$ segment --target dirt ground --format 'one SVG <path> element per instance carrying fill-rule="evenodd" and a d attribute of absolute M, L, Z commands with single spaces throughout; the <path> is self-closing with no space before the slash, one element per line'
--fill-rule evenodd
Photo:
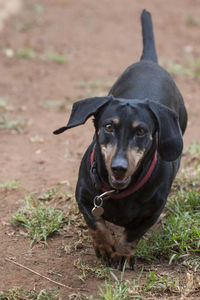
<path fill-rule="evenodd" d="M 159 1 L 105 0 L 98 1 L 84 0 L 75 1 L 71 0 L 23 0 L 21 9 L 5 21 L 0 34 L 0 85 L 1 115 L 6 115 L 9 120 L 15 120 L 20 116 L 26 124 L 23 134 L 9 129 L 1 129 L 0 183 L 13 180 L 21 181 L 22 186 L 13 191 L 0 191 L 0 290 L 8 289 L 17 286 L 28 289 L 58 288 L 54 284 L 6 261 L 5 258 L 11 258 L 42 274 L 74 288 L 70 290 L 60 287 L 62 299 L 68 299 L 68 295 L 83 289 L 86 293 L 95 295 L 98 286 L 102 281 L 89 275 L 85 283 L 78 278 L 79 270 L 73 265 L 81 256 L 88 265 L 94 266 L 96 261 L 92 248 L 88 243 L 86 253 L 83 257 L 83 248 L 68 255 L 64 249 L 66 244 L 74 243 L 73 236 L 57 235 L 48 241 L 49 245 L 45 250 L 41 244 L 30 249 L 30 242 L 10 223 L 11 215 L 22 205 L 20 201 L 26 193 L 36 192 L 41 193 L 64 181 L 68 182 L 67 190 L 73 193 L 76 181 L 80 159 L 93 135 L 91 120 L 86 125 L 57 136 L 52 135 L 52 131 L 66 124 L 73 101 L 93 95 L 105 95 L 114 81 L 127 66 L 140 58 L 142 46 L 140 20 L 140 13 L 144 7 L 152 13 L 157 47 L 159 58 L 164 66 L 168 60 L 184 64 L 189 54 L 199 59 L 200 47 L 200 6 L 198 0 Z M 186 76 L 175 76 L 176 82 L 184 97 L 189 116 L 189 123 L 184 139 L 186 146 L 199 139 L 200 117 L 199 85 L 200 79 Z M 67 61 L 59 64 L 50 59 L 40 58 L 51 51 L 67 56 Z M 37 57 L 26 59 L 13 55 L 13 51 L 25 49 L 33 49 Z M 157 264 L 157 269 L 178 273 L 182 271 L 166 264 Z M 127 271 L 128 276 L 132 278 L 138 274 L 137 270 L 133 272 Z M 138 261 L 138 270 L 143 263 Z M 54 274 L 61 274 L 60 278 Z"/>

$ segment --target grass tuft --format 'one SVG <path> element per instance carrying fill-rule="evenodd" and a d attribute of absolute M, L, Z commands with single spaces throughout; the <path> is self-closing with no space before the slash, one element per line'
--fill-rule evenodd
<path fill-rule="evenodd" d="M 36 58 L 36 52 L 33 50 L 29 48 L 26 47 L 20 50 L 15 51 L 13 54 L 14 55 L 19 58 L 26 59 L 31 59 Z"/>
<path fill-rule="evenodd" d="M 200 155 L 200 143 L 198 141 L 194 141 L 193 144 L 188 147 L 188 151 L 191 155 L 195 156 Z"/>
<path fill-rule="evenodd" d="M 104 284 L 99 288 L 99 294 L 96 300 L 116 300 L 121 299 L 119 300 L 140 299 L 155 299 L 154 295 L 160 295 L 166 292 L 166 291 L 171 294 L 178 294 L 179 292 L 177 279 L 170 276 L 165 275 L 161 276 L 156 275 L 153 271 L 151 271 L 143 276 L 143 268 L 135 280 L 124 280 L 124 272 L 125 266 L 119 279 L 112 271 L 111 275 L 113 278 L 109 278 L 109 280 L 106 280 Z M 150 295 L 153 298 L 149 298 Z M 113 279 L 115 280 L 113 284 Z"/>
<path fill-rule="evenodd" d="M 58 196 L 59 191 L 58 187 L 55 187 L 51 189 L 46 192 L 45 192 L 42 194 L 38 196 L 38 200 L 46 201 L 50 201 L 55 198 L 56 198 L 57 194 Z M 61 197 L 60 195 L 59 197 Z"/>
<path fill-rule="evenodd" d="M 196 57 L 190 56 L 186 61 L 182 63 L 176 62 L 172 60 L 169 60 L 165 62 L 165 66 L 170 73 L 175 76 L 188 77 L 194 79 L 198 79 L 200 76 L 200 59 L 199 57 L 195 58 Z"/>
<path fill-rule="evenodd" d="M 19 133 L 23 134 L 25 131 L 27 127 L 27 125 L 25 121 L 20 117 L 19 117 L 15 120 L 9 120 L 5 115 L 0 118 L 0 130 L 3 129 L 8 129 L 13 130 Z"/>
<path fill-rule="evenodd" d="M 114 285 L 112 285 L 112 282 L 110 277 L 108 281 L 107 279 L 104 284 L 100 287 L 99 288 L 100 294 L 98 298 L 98 300 L 119 300 L 117 299 L 123 300 L 127 300 L 128 298 L 128 296 L 129 282 L 124 280 L 124 279 L 125 263 L 123 269 L 121 273 L 120 279 L 112 272 L 110 272 L 110 273 L 114 280 Z"/>
<path fill-rule="evenodd" d="M 140 257 L 145 259 L 150 260 L 163 256 L 168 258 L 170 263 L 171 263 L 174 258 L 181 258 L 189 255 L 195 252 L 200 252 L 200 194 L 196 190 L 192 190 L 187 192 L 182 191 L 178 192 L 174 199 L 169 202 L 166 208 L 167 212 L 167 216 L 161 221 L 161 225 L 155 230 L 151 232 L 151 237 L 145 236 L 140 242 L 137 248 L 136 255 Z"/>
<path fill-rule="evenodd" d="M 110 274 L 113 269 L 109 267 L 105 267 L 104 265 L 101 265 L 100 261 L 98 261 L 96 266 L 95 267 L 91 267 L 91 266 L 83 262 L 84 261 L 80 258 L 78 258 L 78 259 L 74 261 L 74 265 L 80 272 L 80 274 L 78 276 L 79 279 L 84 282 L 87 278 L 90 273 L 91 276 L 91 274 L 100 279 L 108 279 L 110 276 Z"/>
<path fill-rule="evenodd" d="M 58 53 L 56 52 L 51 52 L 47 53 L 44 57 L 44 60 L 47 60 L 53 62 L 57 64 L 63 64 L 67 62 L 68 60 L 66 56 Z"/>
<path fill-rule="evenodd" d="M 1 184 L 0 183 L 0 188 L 2 188 L 4 190 L 9 191 L 17 189 L 21 184 L 21 182 L 19 181 L 12 180 L 10 181 L 5 182 Z"/>
<path fill-rule="evenodd" d="M 30 60 L 35 60 L 51 62 L 58 64 L 63 64 L 67 62 L 68 62 L 69 59 L 70 58 L 65 55 L 57 52 L 54 50 L 48 52 L 40 53 L 39 53 L 32 49 L 27 47 L 24 47 L 24 48 L 17 50 L 15 50 L 8 48 L 4 50 L 5 55 L 9 58 L 17 57 L 18 58 Z"/>
<path fill-rule="evenodd" d="M 192 15 L 188 15 L 186 19 L 186 24 L 191 26 L 195 26 L 199 25 L 199 20 L 195 17 Z"/>
<path fill-rule="evenodd" d="M 19 288 L 14 288 L 4 292 L 2 291 L 0 291 L 0 300 L 48 300 L 59 299 L 59 295 L 58 291 L 46 290 L 42 290 L 39 292 L 34 291 L 36 290 L 26 290 Z"/>
<path fill-rule="evenodd" d="M 46 206 L 44 203 L 40 203 L 28 194 L 25 198 L 25 205 L 23 208 L 19 208 L 16 214 L 13 214 L 12 221 L 20 224 L 26 228 L 31 239 L 31 246 L 36 242 L 44 241 L 46 243 L 48 237 L 55 232 L 59 232 L 65 224 L 65 217 L 64 212 L 59 209 L 54 208 Z"/>

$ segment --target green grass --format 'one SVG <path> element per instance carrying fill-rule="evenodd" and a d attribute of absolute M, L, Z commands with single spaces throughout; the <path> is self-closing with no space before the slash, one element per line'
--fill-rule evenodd
<path fill-rule="evenodd" d="M 84 261 L 80 258 L 78 258 L 78 259 L 74 261 L 74 265 L 79 271 L 80 272 L 78 276 L 79 279 L 84 282 L 88 277 L 90 275 L 94 275 L 99 279 L 105 279 L 110 277 L 110 273 L 113 269 L 112 268 L 101 265 L 100 261 L 98 261 L 96 266 L 95 267 L 91 267 L 91 266 L 83 262 Z"/>
<path fill-rule="evenodd" d="M 14 288 L 4 292 L 2 291 L 0 291 L 0 300 L 48 300 L 59 299 L 59 295 L 58 291 L 44 290 L 39 291 L 41 292 L 37 292 L 34 290 L 26 290 L 19 288 Z"/>
<path fill-rule="evenodd" d="M 1 184 L 0 183 L 0 188 L 3 188 L 1 189 L 9 191 L 17 189 L 21 184 L 21 183 L 20 181 L 10 180 L 12 181 L 7 181 Z"/>
<path fill-rule="evenodd" d="M 13 215 L 12 220 L 14 222 L 20 224 L 26 228 L 31 239 L 31 247 L 34 242 L 38 242 L 43 241 L 46 243 L 48 237 L 55 232 L 59 232 L 65 224 L 65 216 L 64 212 L 58 209 L 47 206 L 45 204 L 35 200 L 30 194 L 25 197 L 25 203 L 24 207 L 18 209 L 18 211 Z"/>
<path fill-rule="evenodd" d="M 52 62 L 58 64 L 63 64 L 67 62 L 68 62 L 69 58 L 70 57 L 60 53 L 56 52 L 58 51 L 53 50 L 42 53 L 39 53 L 37 52 L 33 49 L 26 47 L 22 48 L 17 50 L 15 50 L 8 48 L 4 50 L 5 55 L 9 58 L 17 57 L 18 58 L 31 60 L 33 59 L 41 61 Z"/>
<path fill-rule="evenodd" d="M 4 109 L 6 108 L 8 99 L 5 97 L 0 97 L 0 111 L 2 110 L 6 110 Z"/>
<path fill-rule="evenodd" d="M 32 6 L 34 11 L 38 14 L 43 14 L 45 11 L 45 6 L 42 4 L 38 2 L 39 3 L 34 3 Z"/>
<path fill-rule="evenodd" d="M 183 62 L 182 64 L 174 61 L 172 60 L 168 60 L 166 63 L 166 67 L 170 74 L 175 75 L 183 77 L 188 77 L 192 76 L 192 72 L 191 68 L 187 67 Z"/>
<path fill-rule="evenodd" d="M 114 280 L 114 284 L 112 284 L 111 279 L 110 277 L 108 281 L 107 279 L 104 284 L 100 287 L 99 288 L 100 293 L 98 297 L 98 300 L 116 300 L 120 299 L 121 300 L 127 300 L 128 294 L 129 285 L 128 281 L 124 281 L 124 277 L 125 265 L 124 268 L 122 272 L 121 273 L 120 279 L 112 272 L 110 272 Z"/>
<path fill-rule="evenodd" d="M 41 107 L 48 110 L 53 109 L 62 110 L 66 109 L 67 102 L 66 100 L 62 101 L 58 100 L 44 100 L 46 101 L 42 101 L 40 104 Z"/>
<path fill-rule="evenodd" d="M 194 141 L 193 144 L 188 147 L 188 152 L 192 155 L 200 155 L 200 143 L 198 141 Z"/>
<path fill-rule="evenodd" d="M 167 60 L 164 64 L 164 65 L 171 74 L 177 76 L 175 75 L 182 77 L 188 77 L 194 79 L 198 79 L 200 76 L 200 57 L 196 57 L 190 56 L 190 57 L 186 59 L 187 60 L 181 63 L 171 60 Z"/>
<path fill-rule="evenodd" d="M 169 202 L 166 208 L 167 212 L 167 216 L 161 221 L 161 225 L 155 230 L 151 232 L 151 237 L 145 236 L 140 242 L 137 249 L 136 254 L 138 256 L 149 260 L 150 259 L 162 257 L 167 257 L 171 263 L 174 258 L 178 258 L 194 254 L 196 252 L 200 252 L 200 193 L 194 190 L 192 190 L 187 192 L 181 191 L 176 195 L 174 199 Z"/>
<path fill-rule="evenodd" d="M 98 287 L 99 291 L 96 297 L 78 294 L 76 299 L 85 300 L 119 300 L 142 299 L 157 299 L 156 296 L 162 296 L 166 294 L 171 295 L 180 295 L 181 288 L 179 280 L 175 277 L 168 274 L 161 275 L 157 275 L 154 271 L 150 271 L 147 273 L 145 273 L 143 267 L 136 279 L 132 280 L 125 279 L 125 265 L 119 277 L 113 271 L 109 270 L 109 277 L 107 273 L 107 275 L 104 283 Z"/>
<path fill-rule="evenodd" d="M 188 15 L 186 19 L 186 24 L 189 25 L 195 26 L 199 25 L 199 20 L 195 17 L 191 15 Z"/>
<path fill-rule="evenodd" d="M 3 115 L 0 119 L 0 130 L 5 129 L 9 129 L 17 132 L 22 134 L 23 133 L 24 133 L 27 127 L 27 125 L 25 121 L 20 117 L 16 118 L 18 119 L 13 120 L 9 120 L 6 115 Z"/>
<path fill-rule="evenodd" d="M 27 59 L 31 59 L 36 58 L 36 52 L 32 49 L 28 48 L 24 48 L 20 50 L 17 50 L 14 52 L 13 53 L 15 56 L 20 58 Z"/>
<path fill-rule="evenodd" d="M 168 296 L 172 299 L 181 299 L 179 298 L 182 294 L 182 288 L 178 279 L 175 277 L 168 274 L 166 275 L 157 275 L 154 271 L 150 271 L 146 274 L 143 269 L 142 269 L 136 279 L 132 280 L 125 279 L 124 269 L 121 273 L 119 277 L 111 270 L 109 278 L 105 280 L 105 282 L 98 287 L 99 291 L 96 297 L 92 296 L 88 296 L 78 293 L 75 299 L 84 300 L 117 300 L 146 299 L 167 299 L 163 296 Z M 176 296 L 175 298 L 171 298 L 172 296 Z"/>
<path fill-rule="evenodd" d="M 67 62 L 68 60 L 68 59 L 65 55 L 57 53 L 58 52 L 53 51 L 52 52 L 48 52 L 48 53 L 44 55 L 44 60 L 50 61 L 58 64 L 63 64 Z"/>
<path fill-rule="evenodd" d="M 199 158 L 199 144 L 196 142 L 189 147 L 189 151 L 185 160 L 185 167 L 176 180 L 170 197 L 169 198 L 165 210 L 166 215 L 161 221 L 161 223 L 158 228 L 147 233 L 141 240 L 136 250 L 136 256 L 149 260 L 154 260 L 157 258 L 164 257 L 168 259 L 170 263 L 176 258 L 192 258 L 195 254 L 200 254 L 200 181 Z M 198 255 L 194 257 L 198 262 L 200 269 L 200 257 Z"/>
<path fill-rule="evenodd" d="M 51 189 L 38 196 L 38 200 L 46 201 L 50 201 L 55 198 L 56 198 L 59 193 L 59 188 L 57 187 L 55 187 Z M 60 195 L 59 197 L 61 197 Z"/>
<path fill-rule="evenodd" d="M 121 274 L 119 279 L 113 272 L 110 272 L 111 276 L 108 281 L 107 279 L 104 284 L 99 287 L 99 293 L 96 300 L 115 300 L 144 299 L 150 299 L 146 297 L 158 295 L 160 295 L 167 291 L 172 294 L 173 293 L 178 293 L 178 283 L 177 278 L 173 278 L 165 275 L 161 276 L 156 275 L 155 272 L 151 271 L 147 274 L 143 274 L 143 268 L 138 276 L 135 280 L 124 280 L 124 269 Z M 156 299 L 153 296 L 152 299 Z"/>

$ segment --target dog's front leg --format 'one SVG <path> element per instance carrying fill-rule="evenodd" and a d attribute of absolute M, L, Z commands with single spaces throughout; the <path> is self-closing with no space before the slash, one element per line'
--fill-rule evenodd
<path fill-rule="evenodd" d="M 145 220 L 139 222 L 135 222 L 129 225 L 129 227 L 125 228 L 125 229 L 122 236 L 119 241 L 117 248 L 117 251 L 120 255 L 122 257 L 124 256 L 131 269 L 134 269 L 135 263 L 135 250 L 140 239 L 154 223 L 155 223 L 159 216 L 160 212 L 160 207 L 155 214 L 153 216 L 149 217 L 146 216 Z"/>
<path fill-rule="evenodd" d="M 92 211 L 93 205 L 91 205 L 91 202 L 87 200 L 87 196 L 80 187 L 77 190 L 76 196 L 79 207 L 80 210 L 83 215 L 86 222 L 95 252 L 97 257 L 101 259 L 102 263 L 104 263 L 108 266 L 113 266 L 116 259 L 117 254 L 116 253 L 116 244 L 114 236 L 111 232 L 107 227 L 103 218 L 101 217 L 96 217 L 92 215 Z"/>
<path fill-rule="evenodd" d="M 111 230 L 107 226 L 105 221 L 102 216 L 100 217 L 95 217 L 92 213 L 93 205 L 90 203 L 93 201 L 88 201 L 87 194 L 83 192 L 83 191 L 80 187 L 77 190 L 76 196 L 80 211 L 83 215 L 89 230 L 89 234 L 91 237 L 92 243 L 97 257 L 101 259 L 102 263 L 104 263 L 108 266 L 112 266 L 119 269 L 123 268 L 125 262 L 128 261 L 129 264 L 132 270 L 134 267 L 135 262 L 134 255 L 134 251 L 138 241 L 130 241 L 127 239 L 128 235 L 126 229 L 123 235 L 120 240 L 115 238 L 115 237 Z"/>
<path fill-rule="evenodd" d="M 116 250 L 116 243 L 114 237 L 110 231 L 106 226 L 105 222 L 102 217 L 97 217 L 96 220 L 95 225 L 95 229 L 93 229 L 89 228 L 89 233 L 92 239 L 93 246 L 97 257 L 101 259 L 101 261 L 107 265 L 107 266 L 111 266 L 115 265 L 118 259 L 118 256 Z"/>
<path fill-rule="evenodd" d="M 116 241 L 114 235 L 106 225 L 105 220 L 101 217 L 94 217 L 91 212 L 91 207 L 82 199 L 82 201 L 78 202 L 81 213 L 82 212 L 86 222 L 92 242 L 97 258 L 100 258 L 102 263 L 104 263 L 108 266 L 112 266 L 121 270 L 126 262 L 127 261 L 132 270 L 134 269 L 135 261 L 134 255 L 134 251 L 138 242 L 138 241 L 129 242 L 127 239 L 128 233 L 125 229 L 124 233 L 120 239 Z"/>

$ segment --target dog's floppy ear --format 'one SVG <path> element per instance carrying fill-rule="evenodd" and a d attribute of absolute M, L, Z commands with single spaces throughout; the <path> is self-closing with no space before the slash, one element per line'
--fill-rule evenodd
<path fill-rule="evenodd" d="M 156 102 L 148 100 L 147 102 L 150 109 L 154 115 L 157 121 L 158 125 L 158 150 L 160 154 L 162 159 L 165 161 L 173 161 L 177 159 L 181 154 L 182 153 L 183 145 L 182 134 L 180 128 L 177 114 L 172 110 L 167 107 L 166 106 Z"/>
<path fill-rule="evenodd" d="M 78 126 L 85 123 L 88 118 L 92 115 L 93 115 L 104 105 L 113 97 L 111 96 L 108 96 L 104 97 L 97 97 L 89 98 L 75 102 L 73 105 L 71 114 L 67 126 L 62 127 L 58 129 L 53 132 L 55 134 L 59 134 L 63 132 L 68 129 Z"/>

